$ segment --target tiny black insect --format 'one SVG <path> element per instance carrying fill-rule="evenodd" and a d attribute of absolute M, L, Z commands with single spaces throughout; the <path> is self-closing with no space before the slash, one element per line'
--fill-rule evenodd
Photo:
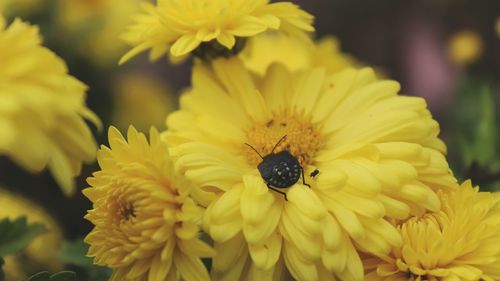
<path fill-rule="evenodd" d="M 314 170 L 314 171 L 310 173 L 310 177 L 313 178 L 314 178 L 321 172 L 317 169 Z"/>
<path fill-rule="evenodd" d="M 278 147 L 281 142 L 285 140 L 287 136 L 285 135 L 277 142 L 270 154 L 263 157 L 256 149 L 249 144 L 245 143 L 248 146 L 254 150 L 262 159 L 261 163 L 257 167 L 268 188 L 283 195 L 286 201 L 287 197 L 286 193 L 276 189 L 277 188 L 289 188 L 297 182 L 302 174 L 302 183 L 310 188 L 310 185 L 305 182 L 304 171 L 296 157 L 294 157 L 288 150 L 284 150 L 275 154 L 274 150 Z"/>

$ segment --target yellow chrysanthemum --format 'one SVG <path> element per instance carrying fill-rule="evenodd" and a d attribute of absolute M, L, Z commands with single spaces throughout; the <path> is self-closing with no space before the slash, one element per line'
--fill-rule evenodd
<path fill-rule="evenodd" d="M 41 41 L 37 27 L 28 25 L 16 19 L 10 26 L 6 28 L 5 20 L 0 17 L 0 98 L 0 154 L 6 154 L 23 167 L 32 172 L 39 172 L 48 166 L 56 180 L 67 194 L 74 191 L 73 176 L 79 174 L 82 162 L 94 162 L 96 145 L 91 132 L 85 122 L 84 118 L 91 119 L 94 123 L 99 124 L 99 120 L 85 105 L 86 86 L 75 78 L 69 75 L 65 63 L 53 53 L 40 45 Z"/>
<path fill-rule="evenodd" d="M 114 108 L 112 118 L 112 123 L 120 130 L 126 130 L 128 126 L 132 124 L 139 130 L 145 131 L 152 126 L 164 128 L 166 116 L 177 107 L 177 99 L 169 88 L 158 80 L 148 75 L 135 73 L 119 76 L 113 83 L 113 88 Z"/>
<path fill-rule="evenodd" d="M 80 55 L 88 59 L 96 65 L 104 67 L 111 66 L 115 66 L 121 54 L 127 50 L 127 46 L 119 36 L 124 27 L 132 23 L 131 16 L 140 10 L 140 0 L 74 0 L 70 1 L 64 0 L 58 0 L 57 4 L 58 18 L 57 16 L 58 29 L 63 32 L 65 40 L 74 42 L 72 46 Z"/>
<path fill-rule="evenodd" d="M 4 257 L 5 263 L 3 270 L 5 273 L 5 281 L 16 281 L 23 280 L 30 276 L 43 270 L 47 270 L 54 272 L 61 270 L 62 266 L 57 256 L 58 251 L 61 246 L 63 237 L 61 229 L 54 219 L 44 210 L 33 202 L 4 190 L 0 188 L 0 219 L 8 218 L 13 219 L 23 216 L 27 218 L 28 223 L 39 223 L 43 224 L 46 231 L 38 236 L 22 251 L 15 255 Z"/>
<path fill-rule="evenodd" d="M 467 65 L 476 61 L 481 56 L 483 47 L 483 43 L 480 35 L 476 32 L 465 30 L 467 31 L 462 31 L 455 34 L 449 39 L 448 46 L 448 54 L 453 62 L 459 65 Z"/>
<path fill-rule="evenodd" d="M 363 267 L 355 248 L 380 255 L 388 253 L 392 247 L 400 245 L 401 239 L 397 231 L 384 217 L 402 219 L 412 214 L 421 214 L 428 210 L 439 211 L 440 203 L 433 189 L 447 188 L 455 183 L 444 157 L 445 145 L 437 137 L 440 129 L 427 110 L 425 101 L 420 98 L 398 96 L 399 84 L 392 81 L 378 81 L 371 69 L 356 70 L 350 69 L 334 75 L 327 74 L 325 68 L 305 69 L 291 74 L 282 64 L 272 65 L 264 77 L 251 76 L 238 58 L 216 60 L 211 67 L 200 63 L 194 68 L 192 89 L 181 98 L 181 110 L 171 114 L 167 120 L 168 130 L 164 137 L 172 146 L 171 150 L 178 158 L 175 166 L 207 193 L 211 192 L 215 198 L 209 205 L 204 217 L 204 227 L 214 240 L 217 253 L 212 268 L 214 280 L 279 280 L 285 266 L 294 278 L 301 281 L 334 280 L 334 275 L 349 281 L 363 280 Z M 286 135 L 286 139 L 274 151 L 287 150 L 299 160 L 305 171 L 305 181 L 313 187 L 307 188 L 300 180 L 290 188 L 281 190 L 287 193 L 287 202 L 282 195 L 268 189 L 256 167 L 262 159 L 244 143 L 251 144 L 262 156 L 270 153 L 277 141 Z M 321 172 L 313 178 L 308 175 L 316 169 Z"/>
<path fill-rule="evenodd" d="M 216 42 L 225 48 L 234 49 L 237 38 L 251 37 L 269 30 L 279 30 L 301 39 L 307 38 L 306 32 L 313 31 L 311 24 L 313 17 L 296 6 L 289 2 L 271 3 L 267 0 L 158 0 L 157 6 L 149 4 L 144 5 L 145 13 L 137 15 L 135 22 L 124 35 L 124 41 L 135 47 L 122 58 L 121 64 L 143 51 L 151 49 L 150 57 L 153 61 L 169 51 L 173 57 L 183 56 L 193 51 L 205 42 Z"/>
<path fill-rule="evenodd" d="M 439 193 L 442 204 L 442 210 L 435 213 L 430 213 L 420 217 L 413 217 L 398 226 L 398 230 L 401 234 L 403 239 L 402 246 L 394 248 L 390 255 L 380 258 L 366 258 L 365 263 L 367 272 L 366 281 L 418 281 L 422 280 L 437 281 L 451 281 L 455 280 L 472 281 L 484 280 L 489 281 L 500 280 L 500 194 L 493 194 L 486 192 L 479 192 L 479 187 L 473 188 L 470 181 L 466 181 L 460 188 L 453 192 L 447 193 L 443 192 Z"/>
<path fill-rule="evenodd" d="M 279 33 L 265 33 L 254 38 L 241 53 L 240 56 L 247 68 L 261 75 L 265 73 L 268 67 L 274 63 L 280 63 L 286 66 L 289 70 L 294 71 L 307 67 L 325 67 L 328 73 L 334 73 L 359 64 L 351 57 L 341 52 L 339 41 L 333 37 L 328 37 L 324 38 L 313 45 L 302 40 Z"/>
<path fill-rule="evenodd" d="M 85 217 L 96 226 L 84 240 L 90 245 L 89 255 L 93 257 L 96 264 L 113 268 L 113 273 L 110 281 L 177 280 L 196 281 L 210 279 L 200 257 L 211 256 L 213 250 L 198 238 L 198 224 L 201 220 L 202 210 L 190 196 L 191 184 L 174 172 L 172 163 L 166 146 L 155 129 L 150 130 L 150 144 L 143 134 L 130 127 L 128 131 L 128 143 L 116 128 L 110 127 L 108 136 L 111 148 L 102 146 L 98 153 L 98 159 L 101 169 L 87 180 L 91 187 L 84 190 L 84 194 L 93 202 L 93 208 Z"/>

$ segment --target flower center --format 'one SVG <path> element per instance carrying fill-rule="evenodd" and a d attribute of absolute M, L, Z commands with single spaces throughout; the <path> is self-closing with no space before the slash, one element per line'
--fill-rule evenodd
<path fill-rule="evenodd" d="M 125 203 L 121 203 L 120 206 L 120 214 L 122 218 L 128 221 L 131 219 L 136 217 L 136 212 L 134 206 L 131 202 L 127 202 Z"/>
<path fill-rule="evenodd" d="M 247 131 L 247 143 L 257 150 L 263 157 L 271 153 L 273 149 L 282 138 L 286 135 L 285 139 L 279 143 L 274 152 L 275 153 L 286 150 L 298 159 L 302 167 L 306 167 L 309 164 L 313 164 L 312 158 L 323 145 L 319 130 L 309 121 L 300 116 L 287 114 L 274 114 L 273 118 L 264 123 L 256 124 Z M 258 154 L 247 146 L 243 145 L 244 154 L 247 158 L 249 163 L 253 166 L 257 166 L 262 160 Z"/>

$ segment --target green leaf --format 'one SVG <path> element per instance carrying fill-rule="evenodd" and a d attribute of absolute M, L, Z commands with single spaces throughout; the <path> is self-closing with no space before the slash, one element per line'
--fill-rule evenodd
<path fill-rule="evenodd" d="M 81 240 L 76 240 L 73 242 L 69 242 L 65 241 L 61 249 L 58 254 L 59 258 L 62 262 L 66 264 L 70 264 L 82 267 L 89 267 L 93 265 L 93 261 L 92 258 L 86 256 L 87 252 L 88 252 L 89 246 Z"/>
<path fill-rule="evenodd" d="M 482 110 L 475 131 L 475 149 L 477 163 L 482 166 L 486 166 L 490 165 L 495 161 L 496 151 L 496 145 L 497 131 L 495 121 L 495 104 L 491 92 L 488 88 L 483 86 L 480 92 L 478 93 L 479 105 Z"/>
<path fill-rule="evenodd" d="M 43 225 L 39 224 L 32 224 L 28 225 L 25 217 L 21 217 L 13 221 L 9 219 L 5 219 L 0 222 L 0 256 L 5 256 L 17 252 L 21 250 L 25 247 L 38 235 L 42 233 L 45 229 Z"/>
<path fill-rule="evenodd" d="M 496 105 L 500 100 L 496 100 L 497 96 L 482 78 L 470 76 L 464 79 L 461 86 L 448 123 L 451 130 L 451 138 L 448 142 L 449 146 L 448 158 L 456 176 L 461 180 L 471 178 L 475 184 L 479 184 L 483 190 L 496 190 L 500 184 L 500 132 L 498 129 L 500 126 L 500 118 L 496 111 L 497 107 Z"/>
<path fill-rule="evenodd" d="M 26 281 L 76 281 L 76 273 L 74 272 L 68 271 L 64 271 L 54 274 L 51 277 L 48 272 L 44 271 L 36 274 L 27 279 Z"/>

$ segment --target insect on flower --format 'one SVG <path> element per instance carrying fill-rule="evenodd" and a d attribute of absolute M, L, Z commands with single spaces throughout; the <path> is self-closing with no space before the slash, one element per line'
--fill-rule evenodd
<path fill-rule="evenodd" d="M 310 173 L 310 177 L 314 179 L 320 172 L 318 169 L 315 169 L 314 171 Z"/>
<path fill-rule="evenodd" d="M 275 188 L 287 188 L 297 183 L 302 174 L 302 183 L 310 188 L 311 186 L 305 182 L 304 171 L 296 157 L 286 150 L 274 154 L 275 149 L 279 146 L 279 144 L 285 140 L 287 136 L 285 135 L 278 141 L 271 152 L 267 155 L 263 157 L 254 147 L 247 143 L 244 143 L 255 151 L 262 159 L 261 163 L 257 167 L 268 188 L 278 193 L 282 194 L 288 202 L 286 193 Z"/>

